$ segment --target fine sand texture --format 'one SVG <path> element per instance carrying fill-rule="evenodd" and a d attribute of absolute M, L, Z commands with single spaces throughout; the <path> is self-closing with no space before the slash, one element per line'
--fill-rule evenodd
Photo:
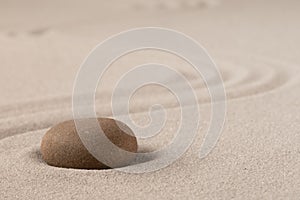
<path fill-rule="evenodd" d="M 136 0 L 122 1 L 58 1 L 30 1 L 0 0 L 0 189 L 0 199 L 233 199 L 299 199 L 300 195 L 300 27 L 300 2 L 295 0 L 258 1 L 216 0 L 163 1 L 159 0 L 144 2 Z M 110 106 L 112 89 L 122 74 L 134 66 L 151 61 L 172 66 L 179 71 L 189 80 L 197 95 L 201 118 L 200 125 L 196 139 L 186 153 L 170 166 L 154 172 L 141 174 L 131 174 L 113 170 L 85 170 L 60 168 L 49 166 L 42 160 L 40 152 L 41 139 L 48 129 L 58 123 L 72 118 L 71 102 L 73 84 L 82 61 L 95 46 L 108 37 L 121 31 L 142 26 L 156 26 L 175 29 L 192 37 L 204 46 L 218 66 L 223 79 L 227 97 L 227 109 L 225 126 L 217 145 L 207 157 L 199 159 L 199 151 L 210 123 L 211 109 L 209 94 L 202 78 L 195 73 L 188 64 L 176 56 L 150 50 L 145 50 L 127 55 L 112 64 L 98 86 L 96 97 L 96 110 L 99 117 L 112 117 Z M 158 102 L 166 108 L 167 118 L 165 126 L 158 135 L 148 140 L 138 140 L 140 152 L 156 150 L 171 142 L 180 121 L 180 109 L 175 97 L 168 91 L 159 87 L 145 87 L 134 95 L 130 104 L 131 117 L 137 124 L 144 125 L 149 123 L 148 108 Z M 167 80 L 176 84 L 176 78 L 165 75 Z"/>

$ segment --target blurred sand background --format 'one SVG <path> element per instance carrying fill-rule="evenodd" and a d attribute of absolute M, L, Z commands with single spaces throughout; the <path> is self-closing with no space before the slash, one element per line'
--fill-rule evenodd
<path fill-rule="evenodd" d="M 109 1 L 35 1 L 0 0 L 0 7 L 0 189 L 0 197 L 6 199 L 201 199 L 298 199 L 300 195 L 300 70 L 299 66 L 300 62 L 300 2 L 295 0 L 240 1 L 236 0 L 140 1 L 136 0 L 120 1 L 115 0 Z M 111 116 L 109 104 L 111 87 L 124 70 L 147 61 L 155 61 L 173 66 L 184 74 L 191 82 L 197 93 L 202 119 L 198 137 L 189 150 L 182 158 L 168 167 L 152 173 L 135 175 L 109 170 L 104 171 L 63 169 L 48 166 L 42 161 L 39 151 L 41 137 L 53 124 L 72 118 L 71 105 L 72 87 L 78 70 L 83 60 L 96 45 L 108 37 L 125 30 L 144 26 L 156 26 L 174 29 L 193 37 L 205 47 L 219 67 L 225 84 L 227 95 L 227 116 L 224 131 L 217 145 L 211 154 L 202 160 L 198 159 L 199 148 L 209 125 L 210 113 L 209 97 L 202 79 L 189 70 L 188 65 L 174 56 L 152 51 L 136 52 L 121 59 L 112 65 L 97 94 L 97 113 L 102 116 Z M 178 124 L 179 110 L 173 97 L 166 91 L 160 88 L 147 88 L 133 99 L 131 106 L 132 117 L 140 124 L 148 124 L 147 112 L 148 106 L 157 101 L 167 108 L 169 117 L 166 126 L 158 136 L 148 141 L 140 141 L 146 149 L 157 149 L 170 142 Z"/>

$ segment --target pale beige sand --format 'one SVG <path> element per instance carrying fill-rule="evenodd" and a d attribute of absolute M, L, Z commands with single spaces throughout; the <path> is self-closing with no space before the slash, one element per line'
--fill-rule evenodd
<path fill-rule="evenodd" d="M 0 2 L 0 140 L 0 199 L 188 199 L 227 199 L 231 198 L 242 199 L 297 199 L 300 195 L 300 67 L 300 23 L 300 1 L 237 1 L 232 0 L 220 1 L 191 1 L 187 4 L 180 1 L 173 1 L 146 3 L 132 0 L 128 2 L 120 1 L 105 2 L 53 1 L 42 2 L 33 0 L 21 2 L 13 0 Z M 74 78 L 81 62 L 92 48 L 107 37 L 120 31 L 140 26 L 159 26 L 176 29 L 193 37 L 205 46 L 220 68 L 225 84 L 228 100 L 226 124 L 217 146 L 209 156 L 202 160 L 198 159 L 199 148 L 209 124 L 210 110 L 208 95 L 202 80 L 187 69 L 187 65 L 173 56 L 148 52 L 141 52 L 123 58 L 112 66 L 111 72 L 98 92 L 97 101 L 97 110 L 100 115 L 110 116 L 109 105 L 109 94 L 113 82 L 123 70 L 146 61 L 159 61 L 170 65 L 183 72 L 190 80 L 198 95 L 202 119 L 198 137 L 189 150 L 182 158 L 167 168 L 151 173 L 135 175 L 109 170 L 108 171 L 63 169 L 48 166 L 41 159 L 39 148 L 41 136 L 54 124 L 71 118 L 71 95 Z M 178 108 L 170 94 L 158 89 L 146 90 L 133 100 L 133 118 L 143 125 L 147 122 L 146 112 L 149 104 L 158 101 L 168 108 L 168 122 L 160 135 L 150 141 L 140 141 L 143 150 L 156 149 L 171 141 L 178 122 Z"/>

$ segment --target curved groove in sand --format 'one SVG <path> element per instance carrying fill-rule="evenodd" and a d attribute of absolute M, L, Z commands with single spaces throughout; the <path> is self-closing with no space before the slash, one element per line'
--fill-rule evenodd
<path fill-rule="evenodd" d="M 12 105 L 5 106 L 0 108 L 0 123 L 2 128 L 0 138 L 5 138 L 17 134 L 49 127 L 58 122 L 72 117 L 71 112 L 71 97 L 66 96 L 62 97 L 56 97 L 51 99 L 37 100 L 12 106 Z M 226 64 L 222 70 L 222 75 L 224 75 L 224 81 L 228 100 L 233 99 L 249 97 L 250 96 L 264 94 L 280 88 L 293 79 L 293 75 L 288 73 L 287 66 L 278 65 L 278 63 L 272 63 L 258 59 L 253 66 L 234 65 L 226 63 Z M 191 76 L 191 84 L 198 96 L 199 100 L 199 104 L 204 104 L 210 102 L 210 98 L 207 94 L 207 89 L 203 83 L 203 80 L 194 79 L 192 74 Z M 167 105 L 166 108 L 173 108 L 178 107 L 178 104 L 170 104 L 170 97 L 158 96 L 151 97 L 162 104 Z M 139 106 L 139 110 L 135 113 L 141 113 L 148 110 L 149 106 L 145 104 L 142 98 L 136 100 L 135 104 Z M 102 109 L 100 114 L 109 116 L 110 114 L 109 109 L 104 109 L 110 106 L 109 104 L 105 105 L 101 104 Z M 110 93 L 105 90 L 103 95 L 110 99 Z M 17 127 L 11 123 L 12 120 L 19 122 Z"/>

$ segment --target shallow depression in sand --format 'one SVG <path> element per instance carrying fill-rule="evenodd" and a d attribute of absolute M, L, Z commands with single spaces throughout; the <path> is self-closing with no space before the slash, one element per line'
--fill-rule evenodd
<path fill-rule="evenodd" d="M 227 61 L 218 63 L 221 70 L 221 74 L 223 79 L 227 97 L 227 102 L 233 99 L 244 98 L 258 95 L 262 95 L 279 90 L 287 84 L 295 79 L 293 72 L 292 66 L 267 59 L 255 57 L 238 59 L 238 56 L 233 56 L 223 59 Z M 50 127 L 55 124 L 68 119 L 72 118 L 71 105 L 71 97 L 65 96 L 63 97 L 55 97 L 46 99 L 36 100 L 30 102 L 4 106 L 0 108 L 0 116 L 1 134 L 0 139 L 13 135 Z M 143 94 L 147 94 L 147 102 L 141 95 L 134 99 L 133 103 L 137 106 L 131 110 L 135 113 L 146 112 L 153 103 L 158 103 L 162 104 L 167 108 L 178 107 L 178 104 L 174 103 L 174 97 L 168 95 L 164 95 L 165 90 L 157 93 L 145 90 Z M 192 86 L 198 98 L 199 106 L 210 103 L 210 97 L 203 80 L 186 70 L 185 75 Z M 96 99 L 96 104 L 101 105 L 97 111 L 102 115 L 110 116 L 110 99 L 111 91 L 105 91 L 99 95 L 101 99 Z M 175 84 L 180 88 L 180 86 L 173 77 L 168 77 L 170 83 Z M 211 77 L 208 81 L 214 84 L 214 77 Z M 183 94 L 186 91 L 182 90 Z"/>
<path fill-rule="evenodd" d="M 292 66 L 285 66 L 287 65 L 266 59 L 261 59 L 254 56 L 248 61 L 238 61 L 233 58 L 231 63 L 228 58 L 226 62 L 220 62 L 219 66 L 226 91 L 227 99 L 228 100 L 262 94 L 278 89 L 293 78 L 293 74 L 289 73 L 289 68 Z M 54 114 L 59 110 L 69 111 L 71 104 L 71 96 L 58 97 L 54 97 L 45 99 L 39 99 L 14 105 L 8 105 L 0 107 L 0 123 L 6 119 L 16 119 L 16 117 L 21 117 L 25 115 L 31 116 L 34 115 L 42 115 L 42 113 Z M 192 73 L 185 75 L 198 96 L 198 100 L 199 104 L 208 103 L 210 102 L 210 98 L 207 92 L 207 88 L 203 80 Z M 148 100 L 152 98 L 153 99 L 160 103 L 169 104 L 170 98 L 160 93 L 154 93 L 147 96 Z M 103 107 L 110 107 L 110 101 L 111 91 L 104 91 L 99 94 L 102 103 L 105 102 L 106 104 L 100 106 Z M 176 78 L 175 80 L 171 77 L 167 77 L 170 83 L 176 85 Z M 136 102 L 145 102 L 144 98 L 138 98 Z M 141 112 L 145 111 L 149 108 L 147 106 L 145 110 L 141 108 L 135 112 Z M 213 84 L 215 81 L 213 77 L 211 79 L 207 80 Z M 123 92 L 128 92 L 125 88 Z M 96 104 L 100 100 L 96 99 Z"/>

